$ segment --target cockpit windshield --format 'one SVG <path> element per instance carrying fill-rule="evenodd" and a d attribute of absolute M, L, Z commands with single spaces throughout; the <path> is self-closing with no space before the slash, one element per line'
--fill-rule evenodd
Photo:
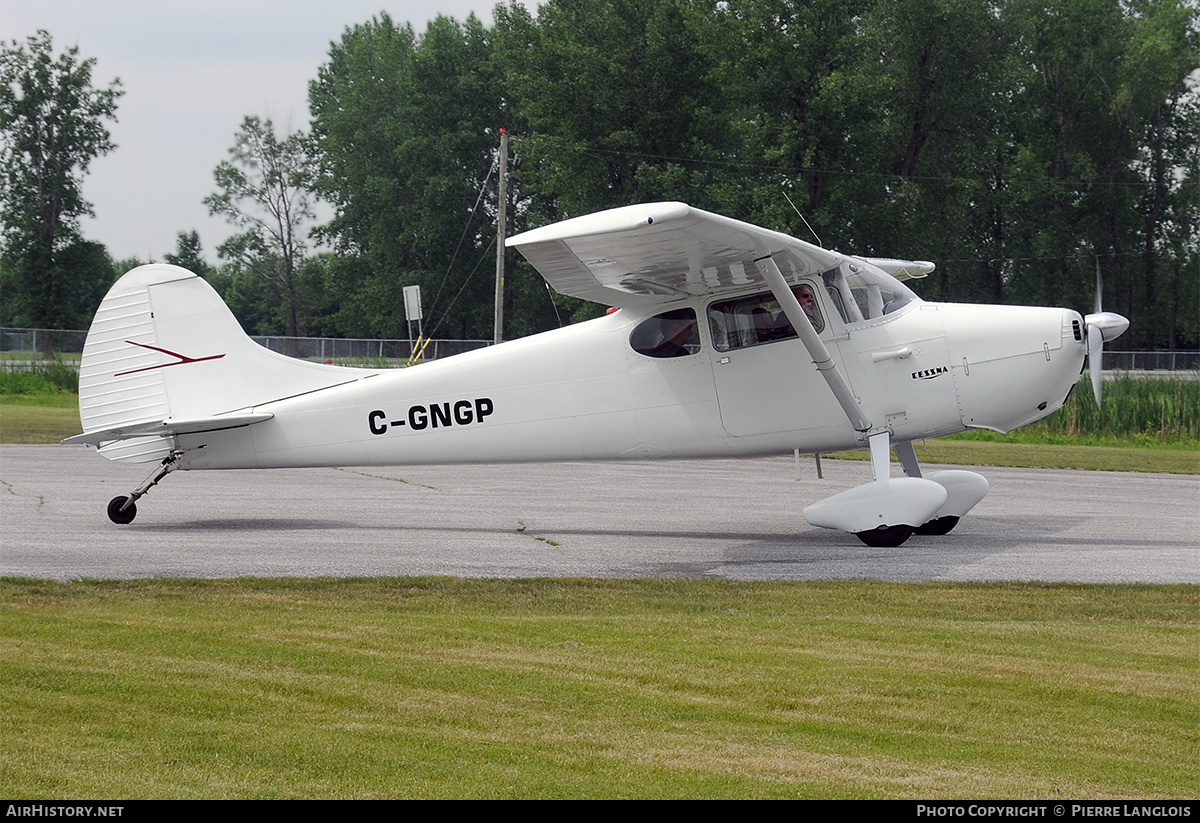
<path fill-rule="evenodd" d="M 878 318 L 895 311 L 908 303 L 919 300 L 918 296 L 895 278 L 875 266 L 860 260 L 847 260 L 838 267 L 822 275 L 827 292 L 845 323 L 852 324 Z"/>

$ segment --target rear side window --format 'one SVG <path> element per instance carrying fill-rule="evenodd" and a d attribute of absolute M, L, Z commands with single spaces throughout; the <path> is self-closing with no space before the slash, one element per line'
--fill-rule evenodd
<path fill-rule="evenodd" d="M 630 344 L 635 351 L 648 357 L 661 358 L 683 357 L 697 353 L 701 348 L 696 312 L 690 308 L 674 310 L 657 315 L 644 321 L 635 327 L 630 337 Z"/>

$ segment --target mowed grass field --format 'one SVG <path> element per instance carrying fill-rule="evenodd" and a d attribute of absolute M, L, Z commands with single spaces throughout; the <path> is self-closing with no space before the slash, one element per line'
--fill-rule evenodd
<path fill-rule="evenodd" d="M 382 797 L 1195 798 L 1200 792 L 1198 761 L 1200 587 L 1190 586 L 999 585 L 648 580 L 361 579 L 95 582 L 0 581 L 0 682 L 4 683 L 0 793 L 13 798 Z"/>
<path fill-rule="evenodd" d="M 0 395 L 0 442 L 23 444 L 46 444 L 59 443 L 62 439 L 82 432 L 80 421 L 77 396 L 63 391 L 54 394 L 32 395 Z"/>

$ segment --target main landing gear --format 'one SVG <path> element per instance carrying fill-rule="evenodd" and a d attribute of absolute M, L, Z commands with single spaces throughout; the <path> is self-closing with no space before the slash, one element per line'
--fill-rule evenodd
<path fill-rule="evenodd" d="M 889 469 L 889 436 L 887 432 L 878 432 L 869 438 L 874 481 L 845 491 L 811 505 L 804 510 L 804 516 L 812 525 L 852 532 L 861 542 L 871 547 L 898 547 L 913 535 L 945 535 L 955 528 L 961 518 L 985 496 L 988 490 L 987 480 L 974 472 L 959 470 L 940 471 L 923 476 L 911 441 L 897 441 L 891 444 L 904 471 L 905 477 L 891 477 Z"/>
<path fill-rule="evenodd" d="M 905 524 L 893 526 L 882 526 L 872 530 L 857 532 L 856 537 L 867 546 L 874 547 L 896 547 L 904 543 L 915 531 L 913 527 Z"/>
<path fill-rule="evenodd" d="M 161 463 L 159 467 L 129 495 L 122 495 L 112 498 L 107 507 L 107 513 L 110 520 L 114 523 L 124 525 L 131 523 L 137 515 L 136 501 L 146 493 L 170 472 L 178 468 L 177 464 L 184 452 L 180 450 L 173 450 Z"/>
<path fill-rule="evenodd" d="M 945 515 L 930 520 L 919 526 L 915 527 L 904 524 L 892 526 L 882 526 L 872 530 L 862 531 L 855 533 L 860 541 L 871 547 L 896 547 L 902 544 L 912 535 L 933 536 L 947 535 L 958 524 L 960 517 L 952 515 Z"/>
<path fill-rule="evenodd" d="M 958 516 L 950 515 L 935 518 L 916 528 L 914 533 L 920 535 L 934 535 L 939 536 L 948 534 L 958 523 L 960 519 Z"/>

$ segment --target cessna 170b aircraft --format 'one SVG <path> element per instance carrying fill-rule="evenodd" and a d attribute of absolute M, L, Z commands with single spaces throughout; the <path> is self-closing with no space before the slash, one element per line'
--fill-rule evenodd
<path fill-rule="evenodd" d="M 922 474 L 912 442 L 978 427 L 1006 432 L 1061 408 L 1089 357 L 1097 393 L 1102 345 L 1129 326 L 1122 316 L 1098 310 L 1084 318 L 1073 310 L 925 302 L 900 281 L 932 272 L 932 263 L 850 256 L 674 201 L 624 207 L 559 222 L 509 239 L 557 291 L 616 307 L 602 318 L 405 369 L 372 371 L 306 362 L 275 354 L 249 340 L 220 298 L 200 277 L 177 267 L 155 264 L 135 268 L 117 281 L 103 300 L 88 334 L 80 369 L 80 411 L 84 432 L 63 442 L 93 446 L 111 460 L 160 463 L 142 485 L 110 502 L 107 515 L 118 524 L 134 520 L 137 499 L 174 470 L 723 457 L 870 449 L 872 480 L 804 508 L 809 524 L 852 532 L 869 545 L 897 546 L 913 534 L 945 534 L 988 492 L 986 479 L 961 469 Z M 892 448 L 905 476 L 891 476 Z"/>

